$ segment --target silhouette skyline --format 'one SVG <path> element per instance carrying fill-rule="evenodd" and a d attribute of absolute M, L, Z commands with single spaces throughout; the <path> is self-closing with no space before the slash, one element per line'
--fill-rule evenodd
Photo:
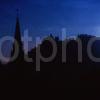
<path fill-rule="evenodd" d="M 37 0 L 31 1 L 33 0 L 26 1 L 28 0 L 22 1 L 12 1 L 6 2 L 4 1 L 6 0 L 2 1 L 2 6 L 3 10 L 5 10 L 10 7 L 8 6 L 10 5 L 17 6 L 20 10 L 20 14 L 17 14 L 16 19 L 14 19 L 15 13 L 11 13 L 16 10 L 14 6 L 14 10 L 10 8 L 8 12 L 12 15 L 7 15 L 8 17 L 9 16 L 6 20 L 8 20 L 7 23 L 3 23 L 3 21 L 5 22 L 6 21 L 2 19 L 3 15 L 5 18 L 5 12 L 0 15 L 2 15 L 0 19 L 1 21 L 4 25 L 0 25 L 1 36 L 0 37 L 12 35 L 14 40 L 9 47 L 3 44 L 2 47 L 5 46 L 5 49 L 2 50 L 8 52 L 10 47 L 10 58 L 9 62 L 3 64 L 1 60 L 0 61 L 0 80 L 32 80 L 35 84 L 36 82 L 36 87 L 40 86 L 45 85 L 47 85 L 47 87 L 58 87 L 58 88 L 62 87 L 66 88 L 67 87 L 97 87 L 97 85 L 93 85 L 93 82 L 100 81 L 100 37 L 98 37 L 97 32 L 95 33 L 94 27 L 100 26 L 99 25 L 98 16 L 98 11 L 94 11 L 99 7 L 100 3 L 98 0 L 91 0 L 93 1 L 87 0 L 77 0 L 76 2 L 73 0 L 58 0 L 60 1 L 54 0 Z M 28 26 L 32 33 L 29 32 L 33 40 L 32 43 L 35 41 L 36 45 L 31 47 L 27 54 L 25 51 L 24 43 L 22 39 L 23 31 L 24 30 L 26 26 Z M 64 29 L 61 35 L 65 39 L 61 39 L 60 33 L 63 26 L 69 28 L 67 27 L 72 28 L 72 30 L 73 34 L 70 33 L 68 34 L 69 31 L 66 28 L 66 34 Z M 85 33 L 90 32 L 90 34 L 87 34 L 75 33 L 79 30 L 81 33 L 84 30 Z M 16 59 L 12 60 L 11 59 L 14 55 L 15 53 L 16 55 Z M 14 31 L 13 36 L 12 34 L 8 34 L 10 32 L 13 33 L 10 31 Z M 8 33 L 4 34 L 1 32 L 5 32 L 3 31 L 7 31 Z M 19 51 L 18 52 L 16 51 L 16 47 L 18 47 Z M 0 58 L 2 58 L 2 54 L 0 51 Z M 35 39 L 36 36 L 40 36 L 36 39 L 36 42 Z M 72 37 L 74 33 L 75 37 Z M 16 46 L 16 42 L 17 42 L 18 46 Z M 73 83 L 68 85 L 67 86 L 68 83 Z M 15 20 L 17 22 L 14 24 Z M 1 45 L 3 43 L 0 43 L 0 47 Z M 8 25 L 9 23 L 9 27 L 7 27 Z M 40 38 L 42 35 L 42 39 Z M 5 8 L 3 7 L 6 6 Z M 79 84 L 74 84 L 77 83 Z"/>
<path fill-rule="evenodd" d="M 97 87 L 95 86 L 91 86 L 89 83 L 92 81 L 99 81 L 100 79 L 100 70 L 99 65 L 100 67 L 100 62 L 95 62 L 91 59 L 90 58 L 87 52 L 87 45 L 90 40 L 96 36 L 94 36 L 86 34 L 81 34 L 76 37 L 76 39 L 72 38 L 70 39 L 66 37 L 66 39 L 62 41 L 62 40 L 59 39 L 59 37 L 55 37 L 51 34 L 42 41 L 40 45 L 39 44 L 30 51 L 29 50 L 28 55 L 31 59 L 32 57 L 32 62 L 28 62 L 23 58 L 25 55 L 23 49 L 22 49 L 23 47 L 21 39 L 20 24 L 18 17 L 17 16 L 16 21 L 15 34 L 14 39 L 16 39 L 19 44 L 19 53 L 17 59 L 16 59 L 13 61 L 6 64 L 4 64 L 0 63 L 0 80 L 32 80 L 36 85 L 34 86 L 38 86 L 38 81 L 40 84 L 41 85 L 47 85 L 47 87 L 55 87 L 59 88 L 74 87 Z M 100 56 L 100 49 L 99 47 L 100 43 L 100 39 L 93 43 L 91 50 L 92 50 L 93 56 L 97 57 L 98 59 Z M 54 59 L 51 60 L 46 62 L 41 58 L 47 58 L 52 55 L 53 48 L 52 44 L 50 40 L 51 40 L 55 41 L 57 48 L 57 53 L 54 58 Z M 78 62 L 78 42 L 75 40 L 80 39 L 82 43 L 82 63 Z M 68 40 L 69 42 L 65 47 L 66 62 L 62 62 L 62 46 L 64 42 L 65 44 Z M 41 69 L 37 70 L 37 59 L 41 60 L 40 61 L 40 68 Z M 37 56 L 37 50 L 40 50 L 37 48 L 41 48 L 39 53 L 42 55 Z M 13 50 L 12 54 L 13 56 L 14 48 L 15 41 L 12 45 L 13 48 L 11 49 Z M 67 85 L 67 84 L 71 82 L 73 82 L 73 84 Z M 79 84 L 75 84 L 76 81 Z M 88 84 L 84 84 L 85 81 Z M 98 40 L 98 37 L 95 38 L 97 38 Z M 81 82 L 82 80 L 82 84 Z"/>

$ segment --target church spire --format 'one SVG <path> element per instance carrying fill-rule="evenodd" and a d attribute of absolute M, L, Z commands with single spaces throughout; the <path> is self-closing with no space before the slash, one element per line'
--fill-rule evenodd
<path fill-rule="evenodd" d="M 19 14 L 18 16 L 19 11 L 17 9 L 17 12 L 16 22 L 15 33 L 15 38 L 14 36 L 15 40 L 20 44 L 18 45 L 22 44 L 21 41 L 21 34 L 20 27 L 19 18 Z"/>
<path fill-rule="evenodd" d="M 18 10 L 17 11 L 16 24 L 15 29 L 14 38 L 15 40 L 13 44 L 12 52 L 11 53 L 11 57 L 14 56 L 15 50 L 15 42 L 17 41 L 19 48 L 19 52 L 18 59 L 21 58 L 22 58 L 23 54 L 23 45 L 21 40 L 21 36 L 20 25 L 19 19 Z"/>

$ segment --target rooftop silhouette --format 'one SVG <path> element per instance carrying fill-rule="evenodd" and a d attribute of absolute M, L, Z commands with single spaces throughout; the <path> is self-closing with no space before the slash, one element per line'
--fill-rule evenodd
<path fill-rule="evenodd" d="M 18 41 L 19 47 L 19 54 L 16 60 L 5 65 L 4 65 L 0 63 L 0 79 L 5 79 L 10 80 L 8 79 L 19 80 L 32 80 L 37 81 L 37 80 L 45 82 L 45 81 L 49 83 L 48 84 L 52 83 L 52 81 L 55 81 L 55 83 L 59 81 L 61 83 L 66 83 L 70 81 L 68 80 L 79 80 L 77 81 L 85 80 L 83 81 L 89 80 L 87 81 L 94 80 L 100 80 L 100 67 L 99 69 L 100 63 L 98 62 L 94 62 L 88 57 L 87 50 L 87 45 L 90 39 L 91 39 L 95 36 L 87 35 L 88 34 L 84 35 L 82 34 L 78 36 L 77 36 L 76 40 L 75 39 L 71 39 L 71 40 L 66 38 L 66 41 L 61 41 L 58 37 L 54 37 L 51 35 L 42 41 L 41 45 L 37 45 L 39 46 L 33 48 L 28 54 L 31 59 L 32 57 L 33 62 L 26 62 L 24 61 L 24 57 L 23 44 L 21 40 L 21 35 L 20 24 L 18 16 L 17 15 L 16 22 L 15 34 L 14 39 Z M 57 46 L 57 53 L 55 57 L 52 61 L 48 62 L 44 62 L 42 59 L 40 62 L 41 66 L 39 72 L 36 71 L 36 52 L 37 48 L 41 47 L 40 51 L 42 56 L 45 58 L 47 58 L 51 56 L 53 49 L 51 42 L 48 40 L 46 39 L 53 39 L 55 42 Z M 80 64 L 78 61 L 78 43 L 75 41 L 78 39 L 80 39 L 82 42 L 82 60 L 83 60 Z M 92 52 L 96 57 L 100 57 L 97 55 L 100 55 L 100 52 L 96 52 L 97 50 L 100 51 L 99 44 L 100 46 L 100 40 L 98 41 L 96 41 L 92 47 Z M 66 52 L 66 61 L 64 64 L 62 61 L 62 44 L 67 41 L 69 41 L 65 48 Z M 15 40 L 12 46 L 11 58 L 14 54 L 15 50 L 14 51 L 15 42 Z M 65 85 L 64 85 L 65 87 L 67 86 Z"/>

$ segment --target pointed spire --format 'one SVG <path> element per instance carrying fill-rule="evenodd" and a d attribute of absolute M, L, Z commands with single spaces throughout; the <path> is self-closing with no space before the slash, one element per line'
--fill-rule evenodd
<path fill-rule="evenodd" d="M 21 34 L 20 27 L 19 16 L 18 12 L 19 14 L 19 10 L 17 10 L 16 24 L 15 29 L 14 38 L 17 42 L 19 46 L 19 56 L 21 56 L 23 51 L 23 45 L 21 39 Z M 14 49 L 15 45 L 15 41 L 14 41 L 12 50 L 11 55 L 12 57 L 14 55 L 15 47 Z"/>
<path fill-rule="evenodd" d="M 17 13 L 16 22 L 15 33 L 15 37 L 14 37 L 19 44 L 19 46 L 22 46 L 21 35 L 20 27 L 19 16 L 19 10 L 17 8 Z"/>

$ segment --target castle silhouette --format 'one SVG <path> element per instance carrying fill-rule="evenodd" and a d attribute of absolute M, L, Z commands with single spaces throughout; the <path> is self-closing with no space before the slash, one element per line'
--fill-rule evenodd
<path fill-rule="evenodd" d="M 79 38 L 82 42 L 83 47 L 82 48 L 82 52 L 83 56 L 82 59 L 82 63 L 78 63 L 78 46 L 77 42 L 73 39 L 67 39 L 63 41 L 58 38 L 59 37 L 54 37 L 51 35 L 46 38 L 51 38 L 55 41 L 56 41 L 58 51 L 56 56 L 53 60 L 49 62 L 45 62 L 41 61 L 41 67 L 39 72 L 36 72 L 36 50 L 38 47 L 38 46 L 33 48 L 32 50 L 28 52 L 29 57 L 33 59 L 33 62 L 25 62 L 24 59 L 25 54 L 24 53 L 23 47 L 23 43 L 21 40 L 21 35 L 20 24 L 18 16 L 17 15 L 16 22 L 15 35 L 14 37 L 17 41 L 19 45 L 19 53 L 17 59 L 12 62 L 7 63 L 9 64 L 3 65 L 4 64 L 0 63 L 0 79 L 3 80 L 7 80 L 11 79 L 16 80 L 31 80 L 45 82 L 48 84 L 52 83 L 53 81 L 58 83 L 58 82 L 63 84 L 64 82 L 65 86 L 64 84 L 65 88 L 66 86 L 65 82 L 66 83 L 70 81 L 76 80 L 80 81 L 87 80 L 87 81 L 94 80 L 100 80 L 100 69 L 99 67 L 100 63 L 94 62 L 88 57 L 87 50 L 87 45 L 89 40 L 95 36 L 88 35 L 86 34 L 82 34 L 76 37 L 77 40 Z M 48 40 L 44 39 L 40 45 L 41 49 L 42 50 L 40 50 L 43 57 L 49 57 L 52 52 L 52 48 L 53 49 L 51 44 Z M 62 63 L 62 43 L 68 40 L 69 40 L 70 40 L 66 48 L 66 53 L 67 61 L 66 63 Z M 93 55 L 95 55 L 95 57 L 100 57 L 100 52 L 99 44 L 100 46 L 100 41 L 96 41 L 93 46 L 92 49 Z M 15 45 L 15 41 L 13 42 L 11 53 L 11 58 L 14 54 L 15 50 L 14 45 Z"/>

